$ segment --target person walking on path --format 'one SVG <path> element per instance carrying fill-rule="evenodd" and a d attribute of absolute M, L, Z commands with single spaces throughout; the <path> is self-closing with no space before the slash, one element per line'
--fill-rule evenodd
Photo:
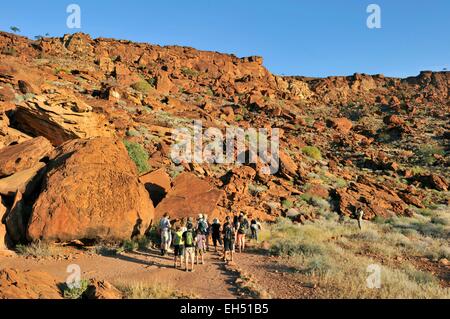
<path fill-rule="evenodd" d="M 180 269 L 182 266 L 184 253 L 184 249 L 183 232 L 182 228 L 179 224 L 176 228 L 176 231 L 174 235 L 174 241 L 173 239 L 174 249 L 174 268 L 177 268 L 178 263 L 177 262 L 179 257 L 180 261 Z"/>
<path fill-rule="evenodd" d="M 212 224 L 211 227 L 211 232 L 212 240 L 214 247 L 214 251 L 217 252 L 217 244 L 218 242 L 220 246 L 222 246 L 221 233 L 220 234 L 221 226 L 221 225 L 218 219 L 214 219 Z"/>
<path fill-rule="evenodd" d="M 223 231 L 222 229 L 223 236 L 224 254 L 223 259 L 226 263 L 228 255 L 230 253 L 231 261 L 233 261 L 234 253 L 235 235 L 235 231 L 232 221 L 231 223 L 231 218 L 227 215 L 225 224 L 223 226 Z"/>
<path fill-rule="evenodd" d="M 237 240 L 238 248 L 240 253 L 244 251 L 245 249 L 245 240 L 246 234 L 249 228 L 249 223 L 247 219 L 243 213 L 240 216 L 238 225 L 237 234 Z"/>
<path fill-rule="evenodd" d="M 171 236 L 172 238 L 171 231 L 171 226 L 170 219 L 168 213 L 165 213 L 161 219 L 159 225 L 160 232 L 161 234 L 161 255 L 164 256 L 166 255 L 170 247 L 171 241 L 172 241 Z"/>
<path fill-rule="evenodd" d="M 185 272 L 189 271 L 189 262 L 191 262 L 191 272 L 195 271 L 194 270 L 195 248 L 195 233 L 193 228 L 193 224 L 188 222 L 187 226 L 187 230 L 183 233 L 183 239 L 185 247 Z"/>

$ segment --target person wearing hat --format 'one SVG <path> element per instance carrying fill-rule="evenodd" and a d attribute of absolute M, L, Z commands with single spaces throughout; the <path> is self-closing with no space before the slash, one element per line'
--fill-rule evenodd
<path fill-rule="evenodd" d="M 161 254 L 162 256 L 166 255 L 170 247 L 171 241 L 172 241 L 171 230 L 171 226 L 169 214 L 166 212 L 161 219 L 159 225 L 161 236 Z"/>

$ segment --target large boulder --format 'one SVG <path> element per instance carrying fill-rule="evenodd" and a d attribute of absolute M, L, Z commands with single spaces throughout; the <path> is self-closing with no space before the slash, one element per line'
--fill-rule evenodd
<path fill-rule="evenodd" d="M 89 300 L 110 299 L 122 299 L 123 295 L 120 291 L 107 281 L 100 281 L 95 279 L 91 279 L 88 286 L 86 290 L 83 294 L 83 298 Z"/>
<path fill-rule="evenodd" d="M 28 240 L 65 241 L 80 239 L 121 240 L 146 231 L 154 217 L 154 209 L 148 193 L 143 185 L 139 182 L 135 164 L 131 160 L 122 142 L 112 138 L 101 137 L 87 140 L 74 140 L 66 143 L 58 148 L 58 154 L 48 165 L 48 171 L 43 182 L 43 189 L 34 205 L 28 226 Z"/>
<path fill-rule="evenodd" d="M 92 107 L 75 97 L 67 94 L 56 94 L 42 95 L 34 97 L 18 105 L 15 114 L 15 119 L 20 129 L 31 134 L 47 137 L 54 145 L 59 145 L 71 139 L 96 137 L 101 136 L 111 136 L 111 131 L 106 127 L 104 118 L 100 115 L 93 112 Z"/>
<path fill-rule="evenodd" d="M 26 227 L 27 217 L 25 204 L 22 193 L 18 192 L 14 198 L 14 201 L 12 206 L 6 214 L 4 220 L 6 227 L 7 233 L 9 237 L 14 243 L 18 243 L 26 241 Z"/>
<path fill-rule="evenodd" d="M 1 149 L 7 146 L 23 142 L 31 139 L 31 137 L 9 126 L 10 122 L 8 117 L 5 112 L 16 107 L 12 103 L 5 104 L 0 101 L 0 150 Z M 1 101 L 1 88 L 0 90 L 0 99 Z M 8 106 L 11 104 L 13 105 L 10 107 Z"/>
<path fill-rule="evenodd" d="M 0 202 L 0 251 L 7 249 L 7 240 L 6 235 L 7 237 L 6 227 L 3 221 L 7 211 L 6 207 L 5 207 L 1 201 Z"/>
<path fill-rule="evenodd" d="M 6 196 L 14 196 L 18 192 L 28 195 L 32 194 L 37 188 L 45 172 L 46 163 L 39 162 L 34 166 L 28 169 L 26 169 L 6 178 L 0 179 L 0 194 Z"/>
<path fill-rule="evenodd" d="M 21 271 L 14 269 L 2 269 L 0 272 L 0 299 L 62 299 L 62 296 L 55 279 L 48 274 L 43 272 L 31 271 Z"/>
<path fill-rule="evenodd" d="M 156 218 L 162 217 L 164 213 L 168 212 L 172 219 L 176 219 L 186 217 L 193 217 L 200 213 L 206 214 L 210 216 L 214 216 L 219 201 L 223 195 L 223 191 L 219 190 L 208 182 L 197 177 L 191 173 L 182 173 L 174 180 L 172 189 L 170 191 L 160 204 L 157 206 L 155 214 Z"/>
<path fill-rule="evenodd" d="M 38 137 L 19 144 L 6 147 L 0 150 L 0 177 L 9 176 L 15 173 L 31 168 L 43 159 L 49 156 L 53 149 L 53 147 L 47 139 L 43 137 Z"/>
<path fill-rule="evenodd" d="M 336 118 L 328 121 L 327 124 L 332 128 L 345 135 L 349 133 L 351 130 L 353 126 L 353 122 L 346 118 Z"/>
<path fill-rule="evenodd" d="M 351 182 L 349 187 L 337 189 L 335 192 L 338 202 L 338 212 L 343 215 L 350 216 L 355 216 L 356 208 L 362 208 L 364 212 L 364 219 L 371 220 L 378 216 L 379 217 L 389 217 L 393 215 L 409 215 L 410 213 L 408 206 L 399 196 L 395 191 L 384 185 L 375 182 L 365 177 L 360 176 L 356 182 Z"/>
<path fill-rule="evenodd" d="M 157 206 L 171 189 L 171 179 L 163 167 L 150 173 L 144 175 L 140 177 L 140 182 L 145 185 L 146 189 L 150 194 L 152 200 L 155 206 Z"/>

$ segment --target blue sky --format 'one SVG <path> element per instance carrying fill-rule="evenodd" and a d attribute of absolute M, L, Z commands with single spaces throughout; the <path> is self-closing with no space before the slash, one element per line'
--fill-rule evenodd
<path fill-rule="evenodd" d="M 0 30 L 7 31 L 11 25 L 19 27 L 22 35 L 32 37 L 48 33 L 53 37 L 78 31 L 88 33 L 95 37 L 111 37 L 163 45 L 187 45 L 198 49 L 232 53 L 238 56 L 260 55 L 264 57 L 264 65 L 274 74 L 315 76 L 348 75 L 356 72 L 404 77 L 418 74 L 422 70 L 435 70 L 450 69 L 450 0 L 308 0 L 276 0 L 270 1 L 258 0 L 131 0 L 125 1 L 107 0 L 39 0 L 3 1 L 0 11 Z M 81 6 L 81 30 L 68 29 L 66 25 L 66 7 L 73 2 Z M 366 25 L 368 14 L 365 9 L 371 2 L 381 6 L 382 29 L 368 29 Z"/>

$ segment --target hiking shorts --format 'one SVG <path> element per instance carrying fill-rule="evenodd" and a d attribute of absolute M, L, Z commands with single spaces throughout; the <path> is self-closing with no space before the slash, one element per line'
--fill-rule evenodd
<path fill-rule="evenodd" d="M 184 256 L 184 245 L 174 245 L 174 253 L 175 257 L 179 257 Z"/>
<path fill-rule="evenodd" d="M 246 234 L 243 234 L 238 232 L 237 235 L 237 240 L 239 244 L 243 239 L 244 241 Z"/>
<path fill-rule="evenodd" d="M 200 249 L 205 249 L 206 247 L 205 248 L 206 243 L 206 239 L 205 235 L 198 235 L 197 238 L 197 248 Z"/>
<path fill-rule="evenodd" d="M 193 247 L 185 247 L 185 257 L 187 261 L 190 258 L 194 259 L 195 255 L 195 248 Z"/>
<path fill-rule="evenodd" d="M 216 248 L 217 244 L 218 242 L 220 246 L 221 244 L 222 246 L 222 241 L 220 235 L 218 236 L 214 236 L 213 234 L 212 238 L 213 244 Z"/>
<path fill-rule="evenodd" d="M 234 251 L 234 241 L 226 239 L 224 239 L 224 251 Z"/>

